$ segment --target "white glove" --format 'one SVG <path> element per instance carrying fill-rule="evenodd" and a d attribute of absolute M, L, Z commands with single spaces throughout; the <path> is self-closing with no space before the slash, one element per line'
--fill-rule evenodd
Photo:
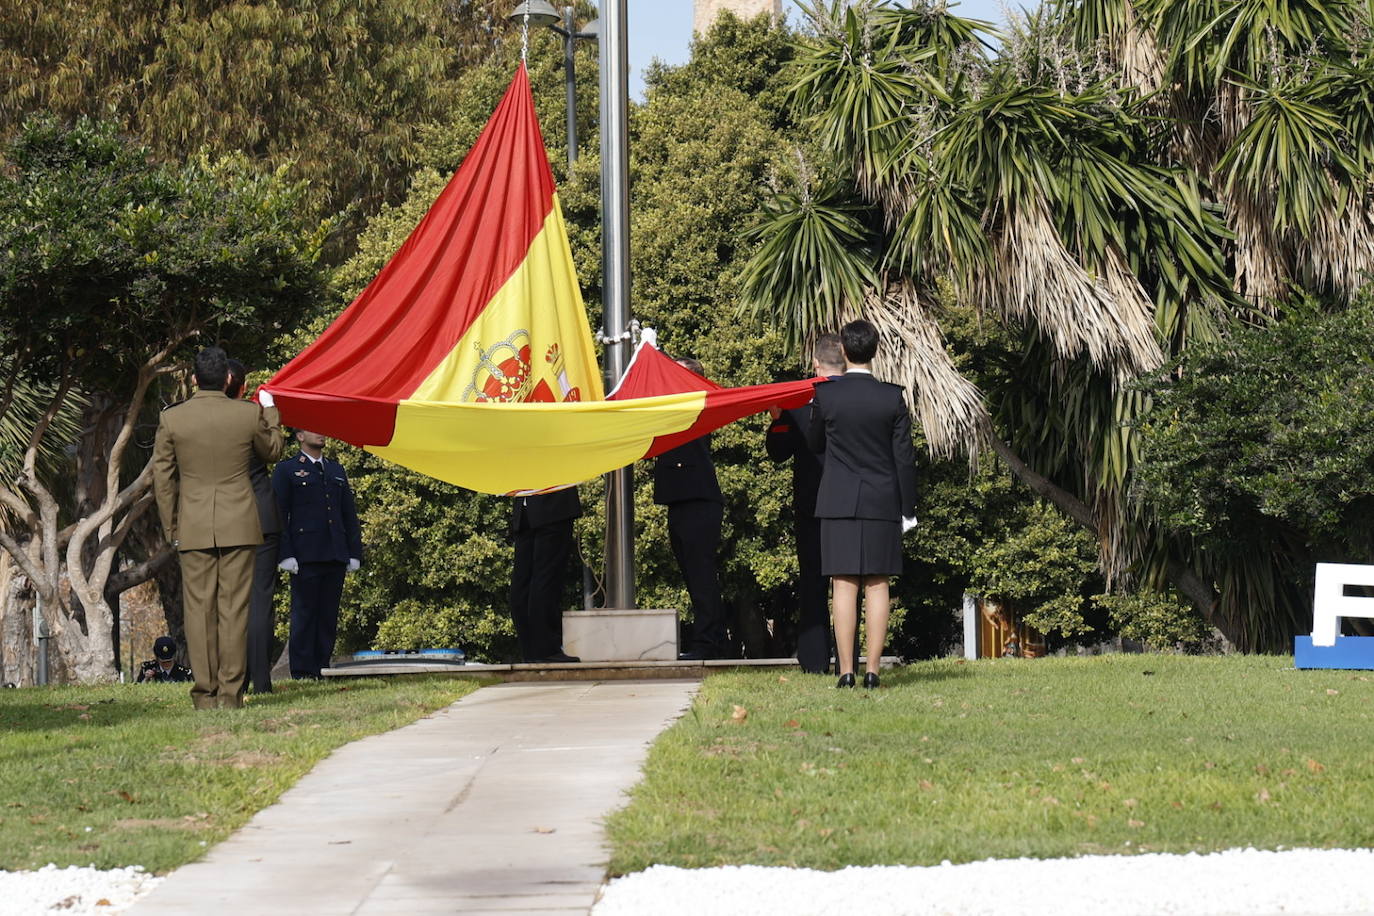
<path fill-rule="evenodd" d="M 269 390 L 259 388 L 257 393 L 258 403 L 264 408 L 274 408 L 274 399 Z"/>
<path fill-rule="evenodd" d="M 902 533 L 904 534 L 915 528 L 918 524 L 916 516 L 902 517 Z"/>
<path fill-rule="evenodd" d="M 348 572 L 355 572 L 361 567 L 361 561 L 357 558 L 350 558 L 348 562 L 347 569 Z"/>
<path fill-rule="evenodd" d="M 299 571 L 299 564 L 295 557 L 289 557 L 280 561 L 278 565 L 280 569 L 284 570 L 291 574 L 297 574 Z"/>

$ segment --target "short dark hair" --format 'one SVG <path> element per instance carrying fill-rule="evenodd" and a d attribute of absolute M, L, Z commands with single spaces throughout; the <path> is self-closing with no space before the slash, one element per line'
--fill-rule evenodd
<path fill-rule="evenodd" d="M 843 370 L 845 364 L 843 344 L 839 335 L 832 333 L 826 333 L 818 336 L 813 349 L 813 357 L 821 366 Z"/>
<path fill-rule="evenodd" d="M 228 373 L 228 357 L 223 349 L 212 346 L 202 350 L 197 354 L 194 364 L 194 372 L 198 388 L 205 390 L 224 390 Z"/>
<path fill-rule="evenodd" d="M 857 320 L 843 326 L 840 333 L 844 354 L 850 364 L 866 364 L 871 362 L 876 354 L 879 342 L 879 335 L 875 325 L 865 320 Z"/>
<path fill-rule="evenodd" d="M 232 399 L 237 399 L 242 395 L 246 377 L 246 368 L 243 363 L 233 357 L 226 360 L 228 371 L 228 385 L 226 389 L 227 396 Z"/>
<path fill-rule="evenodd" d="M 701 363 L 696 359 L 689 357 L 676 357 L 675 362 L 695 373 L 704 377 L 704 369 Z"/>

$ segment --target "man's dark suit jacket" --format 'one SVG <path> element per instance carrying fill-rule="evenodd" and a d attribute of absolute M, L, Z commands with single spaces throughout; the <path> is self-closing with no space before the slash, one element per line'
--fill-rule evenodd
<path fill-rule="evenodd" d="M 550 493 L 514 498 L 510 529 L 511 536 L 522 530 L 542 527 L 558 522 L 581 517 L 582 508 L 576 486 Z"/>
<path fill-rule="evenodd" d="M 281 529 L 271 478 L 267 465 L 255 455 L 249 461 L 249 477 L 257 503 L 261 527 L 264 535 L 279 533 Z"/>
<path fill-rule="evenodd" d="M 657 457 L 653 470 L 654 488 L 654 502 L 664 505 L 691 500 L 706 500 L 723 504 L 723 500 L 710 450 L 710 438 L 708 434 L 667 451 Z"/>
<path fill-rule="evenodd" d="M 910 417 L 900 387 L 878 381 L 866 372 L 852 372 L 815 388 L 807 440 L 814 452 L 825 452 L 824 467 L 814 512 L 818 518 L 841 518 L 896 519 L 915 516 L 916 481 Z"/>

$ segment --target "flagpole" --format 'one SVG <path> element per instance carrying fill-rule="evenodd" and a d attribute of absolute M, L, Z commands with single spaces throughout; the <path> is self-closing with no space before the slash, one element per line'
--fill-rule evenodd
<path fill-rule="evenodd" d="M 611 390 L 624 374 L 631 354 L 630 319 L 628 80 L 627 0 L 607 0 L 602 5 L 602 28 L 600 32 L 603 259 L 603 329 L 607 342 L 607 389 Z M 634 565 L 634 510 L 632 469 L 626 466 L 607 475 L 605 562 L 605 607 L 615 609 L 636 608 Z"/>

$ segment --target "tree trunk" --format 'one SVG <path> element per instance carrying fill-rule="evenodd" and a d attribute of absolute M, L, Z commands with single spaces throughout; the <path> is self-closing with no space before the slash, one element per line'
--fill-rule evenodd
<path fill-rule="evenodd" d="M 51 631 L 49 663 L 52 683 L 90 683 L 107 682 L 118 678 L 114 660 L 118 648 L 112 642 L 113 612 L 103 599 L 85 607 L 71 589 L 64 570 L 62 578 L 62 591 L 66 599 L 55 608 L 44 606 L 44 615 Z"/>
<path fill-rule="evenodd" d="M 6 552 L 0 551 L 0 684 L 14 684 L 18 686 L 28 686 L 34 684 L 34 648 L 32 634 L 32 614 L 34 603 L 34 595 L 26 577 L 15 569 L 13 561 Z"/>
<path fill-rule="evenodd" d="M 995 452 L 1007 465 L 1015 476 L 1037 494 L 1050 502 L 1098 538 L 1102 536 L 1091 507 L 1074 495 L 1033 470 L 998 435 L 990 434 L 989 439 Z M 1219 603 L 1215 590 L 1192 570 L 1187 564 L 1171 559 L 1167 567 L 1167 576 L 1175 587 L 1192 601 L 1208 625 L 1216 629 L 1230 645 L 1241 645 L 1240 634 L 1234 624 L 1219 612 Z"/>

